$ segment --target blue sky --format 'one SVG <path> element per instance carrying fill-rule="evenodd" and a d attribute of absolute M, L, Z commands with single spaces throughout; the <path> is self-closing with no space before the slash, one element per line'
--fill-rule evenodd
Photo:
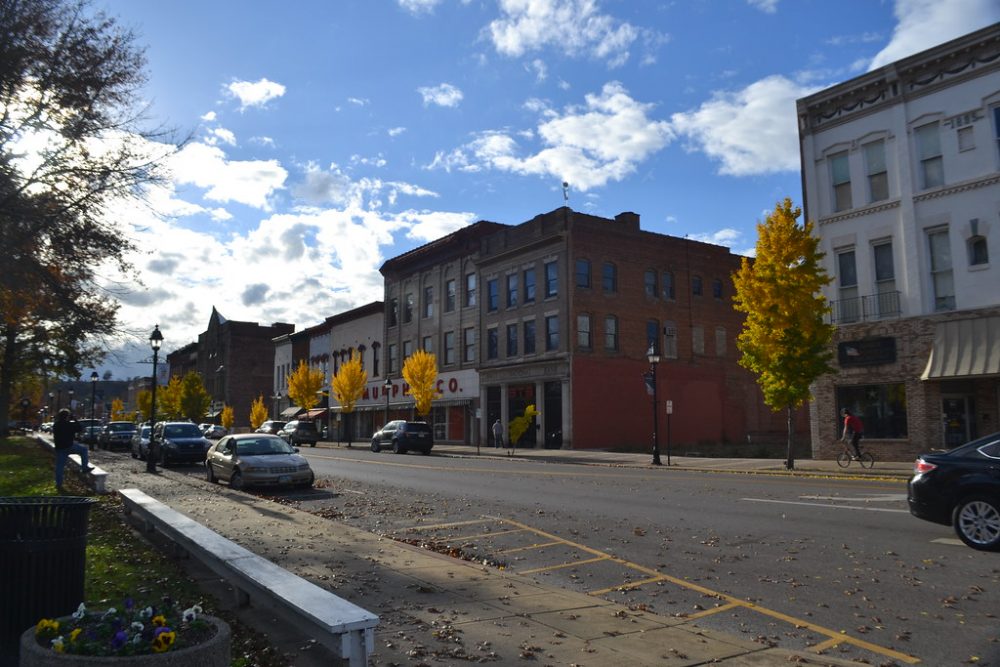
<path fill-rule="evenodd" d="M 150 194 L 149 205 L 124 207 L 115 213 L 143 250 L 133 258 L 143 285 L 123 284 L 109 272 L 105 277 L 121 300 L 123 323 L 139 334 L 139 343 L 107 360 L 118 377 L 149 371 L 130 363 L 148 354 L 144 338 L 159 323 L 168 351 L 192 341 L 205 328 L 213 305 L 227 318 L 262 322 L 285 321 L 304 327 L 382 296 L 379 267 L 386 259 L 481 219 L 514 225 L 563 205 L 564 180 L 572 209 L 609 217 L 627 209 L 640 214 L 643 229 L 718 243 L 742 253 L 753 252 L 756 223 L 785 195 L 801 203 L 795 99 L 1000 20 L 1000 3 L 992 0 L 341 0 L 215 2 L 132 0 L 94 0 L 94 7 L 114 16 L 147 48 L 149 80 L 144 92 L 150 118 L 192 138 L 169 162 L 172 181 Z"/>

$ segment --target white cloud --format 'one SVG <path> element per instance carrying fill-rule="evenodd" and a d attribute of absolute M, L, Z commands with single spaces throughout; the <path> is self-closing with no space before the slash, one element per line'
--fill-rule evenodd
<path fill-rule="evenodd" d="M 773 14 L 776 13 L 779 0 L 747 0 L 749 5 L 765 13 Z"/>
<path fill-rule="evenodd" d="M 815 88 L 804 87 L 782 76 L 775 75 L 755 82 L 741 90 L 717 93 L 696 110 L 674 114 L 671 119 L 672 125 L 677 134 L 687 136 L 689 150 L 699 150 L 721 163 L 719 170 L 720 174 L 741 176 L 799 170 L 799 152 L 797 131 L 796 100 L 811 93 Z"/>
<path fill-rule="evenodd" d="M 406 11 L 416 15 L 424 13 L 432 13 L 436 6 L 440 4 L 442 0 L 397 0 L 400 7 Z"/>
<path fill-rule="evenodd" d="M 386 133 L 391 137 L 395 137 L 400 135 L 405 132 L 407 128 L 402 126 L 398 127 L 390 128 Z"/>
<path fill-rule="evenodd" d="M 348 102 L 357 106 L 366 106 L 371 102 L 366 98 L 348 97 L 347 100 Z"/>
<path fill-rule="evenodd" d="M 210 111 L 200 116 L 201 120 L 208 122 L 212 122 L 216 120 L 217 116 L 216 111 Z"/>
<path fill-rule="evenodd" d="M 629 57 L 629 49 L 641 32 L 630 24 L 598 12 L 595 0 L 499 0 L 501 17 L 491 22 L 485 30 L 497 51 L 507 56 L 520 57 L 526 53 L 548 47 L 559 49 L 567 56 L 575 56 L 582 53 L 606 62 L 613 67 L 623 65 Z"/>
<path fill-rule="evenodd" d="M 418 91 L 422 96 L 424 105 L 434 104 L 445 107 L 456 107 L 463 98 L 463 93 L 456 87 L 448 83 L 443 83 L 437 86 L 427 87 L 419 87 Z"/>
<path fill-rule="evenodd" d="M 249 107 L 262 107 L 272 100 L 284 95 L 287 88 L 283 85 L 262 77 L 259 81 L 253 82 L 238 80 L 231 83 L 227 86 L 227 90 L 241 102 L 240 111 L 244 110 Z"/>
<path fill-rule="evenodd" d="M 544 61 L 540 59 L 533 59 L 530 64 L 526 66 L 529 70 L 533 72 L 535 76 L 536 82 L 540 83 L 545 81 L 547 77 L 547 67 Z"/>
<path fill-rule="evenodd" d="M 263 160 L 240 161 L 229 160 L 218 146 L 211 146 L 204 143 L 190 143 L 169 160 L 168 165 L 173 175 L 174 182 L 181 184 L 192 184 L 205 189 L 205 198 L 216 202 L 236 202 L 266 210 L 270 208 L 268 198 L 283 187 L 288 173 L 276 160 Z"/>
<path fill-rule="evenodd" d="M 215 145 L 219 143 L 235 146 L 236 142 L 235 134 L 230 130 L 223 128 L 214 128 L 208 132 L 205 143 L 211 145 Z"/>
<path fill-rule="evenodd" d="M 714 232 L 705 234 L 691 234 L 687 237 L 694 240 L 727 247 L 731 247 L 743 237 L 742 232 L 732 228 L 725 228 Z"/>
<path fill-rule="evenodd" d="M 407 238 L 424 243 L 438 239 L 472 223 L 476 220 L 476 215 L 468 212 L 417 211 L 409 210 L 401 213 L 397 216 L 398 220 L 406 222 L 409 227 Z"/>
<path fill-rule="evenodd" d="M 951 0 L 944 2 L 937 0 L 896 0 L 894 12 L 898 22 L 889 44 L 876 55 L 870 64 L 869 70 L 874 69 L 989 25 L 1000 20 L 1000 4 L 995 0 Z"/>

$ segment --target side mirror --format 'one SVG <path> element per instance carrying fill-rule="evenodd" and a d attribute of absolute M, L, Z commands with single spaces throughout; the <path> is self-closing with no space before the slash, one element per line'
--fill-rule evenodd
<path fill-rule="evenodd" d="M 299 447 L 293 447 L 293 449 L 295 453 L 299 453 L 300 449 Z"/>

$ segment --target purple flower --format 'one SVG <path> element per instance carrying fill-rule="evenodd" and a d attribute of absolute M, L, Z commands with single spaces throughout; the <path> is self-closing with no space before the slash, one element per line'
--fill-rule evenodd
<path fill-rule="evenodd" d="M 113 649 L 118 650 L 122 648 L 128 641 L 128 637 L 127 633 L 123 630 L 119 630 L 114 634 L 112 638 L 111 643 Z"/>
<path fill-rule="evenodd" d="M 127 611 L 131 611 L 133 609 L 134 605 L 134 601 L 133 599 L 129 597 L 124 600 L 124 607 Z"/>

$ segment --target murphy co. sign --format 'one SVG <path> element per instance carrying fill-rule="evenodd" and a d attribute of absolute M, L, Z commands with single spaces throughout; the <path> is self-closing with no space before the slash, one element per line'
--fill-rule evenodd
<path fill-rule="evenodd" d="M 474 370 L 462 370 L 439 374 L 435 385 L 442 401 L 457 400 L 472 400 L 479 397 L 479 382 L 478 373 Z M 391 387 L 386 387 L 385 380 L 369 382 L 355 407 L 377 407 L 384 404 L 387 396 L 392 404 L 409 399 L 409 385 L 401 378 L 393 378 L 391 382 Z"/>

